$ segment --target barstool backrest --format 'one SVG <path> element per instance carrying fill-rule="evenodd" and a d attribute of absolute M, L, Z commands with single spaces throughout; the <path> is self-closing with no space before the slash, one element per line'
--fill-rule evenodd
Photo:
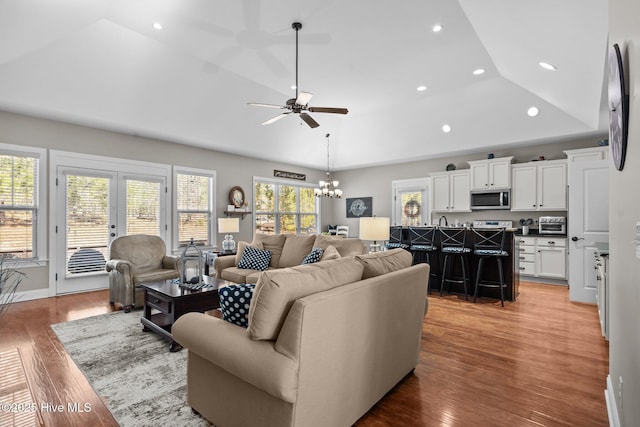
<path fill-rule="evenodd" d="M 474 250 L 489 251 L 497 251 L 502 252 L 504 248 L 506 228 L 494 229 L 473 229 L 475 237 L 474 246 Z"/>
<path fill-rule="evenodd" d="M 436 235 L 436 227 L 412 227 L 408 227 L 410 243 L 412 245 L 435 245 Z"/>
<path fill-rule="evenodd" d="M 467 231 L 467 229 L 462 227 L 439 227 L 438 229 L 440 233 L 441 243 L 441 248 L 450 247 L 458 247 L 462 248 L 465 247 Z"/>
<path fill-rule="evenodd" d="M 390 233 L 388 242 L 391 243 L 402 243 L 402 226 L 390 226 Z"/>

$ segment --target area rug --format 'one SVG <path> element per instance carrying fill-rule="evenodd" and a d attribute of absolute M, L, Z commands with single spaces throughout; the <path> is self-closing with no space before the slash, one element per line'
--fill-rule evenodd
<path fill-rule="evenodd" d="M 194 415 L 186 402 L 186 349 L 176 353 L 168 352 L 168 342 L 152 332 L 142 332 L 140 321 L 141 312 L 125 313 L 121 311 L 58 324 L 51 326 L 69 354 L 122 427 L 166 426 L 212 426 L 199 415 Z"/>

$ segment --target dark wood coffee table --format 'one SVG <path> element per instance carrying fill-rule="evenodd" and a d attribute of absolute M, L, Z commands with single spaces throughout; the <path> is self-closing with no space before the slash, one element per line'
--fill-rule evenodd
<path fill-rule="evenodd" d="M 183 347 L 172 339 L 171 327 L 179 317 L 189 312 L 203 312 L 219 308 L 219 301 L 218 288 L 224 286 L 235 284 L 231 282 L 213 277 L 205 276 L 204 283 L 212 285 L 198 290 L 190 290 L 180 286 L 171 280 L 145 283 L 139 285 L 145 291 L 144 304 L 144 315 L 141 319 L 144 332 L 152 331 L 170 341 L 169 351 L 174 352 L 180 351 Z"/>

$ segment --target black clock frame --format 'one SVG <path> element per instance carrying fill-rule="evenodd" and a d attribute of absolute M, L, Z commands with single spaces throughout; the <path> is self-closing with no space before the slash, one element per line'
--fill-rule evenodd
<path fill-rule="evenodd" d="M 626 93 L 625 77 L 622 53 L 618 44 L 613 44 L 609 56 L 609 114 L 610 118 L 609 133 L 609 140 L 611 148 L 612 159 L 617 170 L 621 171 L 624 167 L 628 137 L 629 105 L 629 97 Z"/>

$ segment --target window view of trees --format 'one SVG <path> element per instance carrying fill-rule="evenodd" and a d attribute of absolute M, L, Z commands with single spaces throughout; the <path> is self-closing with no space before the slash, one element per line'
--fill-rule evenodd
<path fill-rule="evenodd" d="M 177 194 L 178 238 L 178 246 L 186 246 L 192 237 L 196 245 L 209 245 L 213 243 L 210 240 L 211 232 L 210 228 L 211 222 L 211 194 L 212 178 L 205 176 L 185 174 L 177 174 Z"/>
<path fill-rule="evenodd" d="M 268 234 L 315 234 L 317 230 L 318 215 L 317 210 L 317 201 L 312 188 L 290 185 L 279 184 L 268 182 L 256 182 L 254 206 L 255 206 L 256 232 Z"/>
<path fill-rule="evenodd" d="M 0 254 L 18 258 L 30 258 L 34 257 L 35 220 L 37 211 L 38 175 L 38 167 L 39 159 L 31 157 L 12 156 L 0 154 Z"/>

